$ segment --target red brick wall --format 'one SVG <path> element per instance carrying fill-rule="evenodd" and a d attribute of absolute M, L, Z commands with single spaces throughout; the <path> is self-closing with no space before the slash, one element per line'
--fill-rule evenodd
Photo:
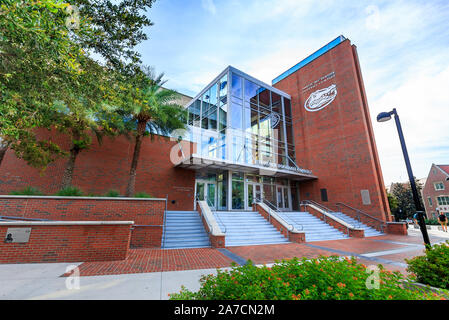
<path fill-rule="evenodd" d="M 5 216 L 14 216 L 18 217 L 68 221 L 133 221 L 137 225 L 162 225 L 165 207 L 165 200 L 126 200 L 96 199 L 76 198 L 22 197 L 0 196 L 0 215 Z"/>
<path fill-rule="evenodd" d="M 130 246 L 133 248 L 161 248 L 162 240 L 163 226 L 133 226 L 131 236 Z"/>
<path fill-rule="evenodd" d="M 16 225 L 8 224 L 8 226 L 0 224 L 0 234 L 2 238 L 0 244 L 0 263 L 34 263 L 57 262 L 77 262 L 98 261 L 121 260 L 126 258 L 129 246 L 131 224 L 97 225 Z M 6 243 L 2 240 L 6 237 L 7 229 L 11 228 L 28 227 L 32 228 L 28 243 Z"/>
<path fill-rule="evenodd" d="M 448 176 L 437 167 L 433 164 L 427 178 L 425 186 L 423 188 L 423 200 L 425 208 L 426 213 L 428 218 L 438 218 L 436 211 L 438 207 L 437 196 L 449 196 L 449 181 L 445 181 Z M 435 182 L 442 182 L 444 185 L 444 190 L 440 190 L 436 191 L 434 185 Z M 449 206 L 443 206 L 443 208 L 440 208 L 440 212 L 449 213 Z M 429 196 L 432 201 L 432 206 L 429 205 Z"/>
<path fill-rule="evenodd" d="M 342 202 L 365 211 L 379 219 L 391 221 L 386 195 L 365 94 L 355 47 L 351 45 L 350 41 L 346 40 L 331 50 L 274 85 L 291 95 L 294 133 L 297 163 L 301 167 L 311 169 L 319 179 L 300 183 L 300 197 L 304 200 L 309 199 L 321 202 L 320 189 L 327 189 L 329 201 L 322 203 L 331 208 L 337 202 Z M 323 109 L 315 112 L 309 112 L 304 107 L 304 103 L 312 92 L 329 86 L 336 83 L 338 93 L 334 101 Z M 312 88 L 305 88 L 310 84 L 334 71 L 335 77 L 325 80 Z M 369 190 L 371 205 L 363 205 L 361 197 L 361 190 Z"/>
<path fill-rule="evenodd" d="M 67 221 L 134 221 L 131 240 L 131 247 L 160 247 L 162 234 L 165 205 L 165 200 L 134 200 L 130 199 L 120 200 L 111 198 L 107 199 L 70 198 L 29 197 L 11 196 L 0 197 L 0 216 L 10 216 L 28 218 L 32 218 Z"/>
<path fill-rule="evenodd" d="M 137 171 L 136 184 L 136 192 L 145 192 L 156 198 L 164 198 L 169 195 L 168 210 L 193 210 L 194 186 L 194 171 L 175 167 L 170 160 L 170 153 L 175 150 L 174 155 L 179 151 L 176 143 L 165 137 L 155 136 L 153 141 L 150 137 L 145 138 L 142 147 Z M 115 188 L 121 194 L 125 194 L 134 145 L 133 141 L 122 136 L 114 139 L 106 137 L 101 145 L 93 138 L 93 143 L 89 150 L 81 152 L 76 161 L 73 181 L 73 185 L 83 190 L 85 194 L 103 195 L 108 191 Z M 11 191 L 21 189 L 28 186 L 36 187 L 46 194 L 55 194 L 60 188 L 63 173 L 67 159 L 62 159 L 50 164 L 43 174 L 28 165 L 23 161 L 16 158 L 13 151 L 8 150 L 0 167 L 0 194 L 9 194 Z M 40 130 L 39 134 L 43 137 L 49 137 L 67 150 L 69 146 L 69 141 L 67 137 L 55 131 Z M 183 151 L 188 154 L 187 150 Z"/>

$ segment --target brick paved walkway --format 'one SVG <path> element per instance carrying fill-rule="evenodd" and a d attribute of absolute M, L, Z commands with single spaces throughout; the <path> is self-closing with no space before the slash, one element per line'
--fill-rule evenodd
<path fill-rule="evenodd" d="M 111 275 L 120 274 L 141 273 L 154 272 L 187 270 L 202 269 L 219 268 L 231 266 L 232 260 L 221 253 L 217 250 L 209 248 L 200 248 L 196 249 L 174 249 L 170 250 L 152 249 L 130 249 L 127 259 L 119 261 L 91 262 L 82 263 L 79 267 L 81 277 L 82 276 Z"/>
<path fill-rule="evenodd" d="M 350 239 L 314 242 L 302 244 L 293 243 L 270 245 L 227 247 L 224 251 L 210 248 L 165 250 L 157 249 L 134 249 L 130 250 L 128 258 L 122 261 L 94 262 L 82 263 L 79 268 L 81 276 L 105 275 L 170 271 L 218 268 L 229 267 L 234 260 L 240 263 L 249 259 L 256 264 L 267 264 L 275 262 L 275 260 L 290 259 L 294 257 L 303 258 L 301 257 L 315 258 L 321 255 L 328 256 L 332 255 L 347 256 L 355 256 L 362 263 L 369 265 L 383 264 L 385 268 L 394 271 L 406 272 L 406 264 L 404 260 L 423 254 L 422 237 L 415 235 L 404 236 L 387 235 L 383 236 L 359 239 Z M 430 242 L 435 243 L 447 240 L 433 236 Z"/>

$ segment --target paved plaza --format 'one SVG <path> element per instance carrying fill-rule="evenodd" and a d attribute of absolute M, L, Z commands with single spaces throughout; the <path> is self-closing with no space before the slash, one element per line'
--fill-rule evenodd
<path fill-rule="evenodd" d="M 240 265 L 251 259 L 256 265 L 271 264 L 277 260 L 288 259 L 295 257 L 315 258 L 321 255 L 355 256 L 360 262 L 369 265 L 383 264 L 386 269 L 407 273 L 405 260 L 423 254 L 422 236 L 418 230 L 409 229 L 409 236 L 386 235 L 368 238 L 313 242 L 302 244 L 290 243 L 273 245 L 230 247 L 223 249 L 202 248 L 198 249 L 175 249 L 171 250 L 151 249 L 133 249 L 126 260 L 120 261 L 75 263 L 25 264 L 0 264 L 0 299 L 169 299 L 168 293 L 179 292 L 182 284 L 191 290 L 198 290 L 200 277 L 205 274 L 215 274 L 217 268 L 228 268 L 234 263 Z M 429 235 L 432 243 L 439 243 L 449 240 L 449 234 L 437 231 L 430 231 Z M 78 267 L 80 277 L 77 281 L 71 272 L 66 272 L 75 266 Z"/>

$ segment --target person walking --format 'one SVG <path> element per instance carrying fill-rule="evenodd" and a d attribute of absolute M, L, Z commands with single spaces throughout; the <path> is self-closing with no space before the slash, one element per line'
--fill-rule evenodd
<path fill-rule="evenodd" d="M 438 220 L 441 226 L 442 226 L 443 232 L 447 232 L 447 222 L 448 218 L 446 216 L 444 212 L 440 212 L 439 217 L 438 215 Z"/>

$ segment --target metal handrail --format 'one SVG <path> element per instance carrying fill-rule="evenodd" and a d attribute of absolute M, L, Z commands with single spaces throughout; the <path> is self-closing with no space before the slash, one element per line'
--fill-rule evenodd
<path fill-rule="evenodd" d="M 215 218 L 218 218 L 219 222 L 223 226 L 224 230 L 220 230 L 225 234 L 226 232 L 226 227 L 224 223 L 222 221 L 219 215 L 217 214 L 216 214 L 218 210 L 214 209 L 216 210 L 211 209 L 214 207 L 211 202 L 211 200 L 207 197 L 205 198 L 208 200 L 206 200 L 209 207 L 212 213 Z M 221 229 L 221 227 L 219 228 Z"/>
<path fill-rule="evenodd" d="M 382 233 L 386 224 L 385 222 L 366 213 L 358 209 L 352 207 L 348 205 L 341 202 L 339 202 L 335 204 L 339 209 L 341 205 L 342 206 L 347 208 L 356 212 L 356 215 L 359 222 L 362 223 L 360 215 L 362 215 L 375 221 L 379 223 L 381 231 Z"/>
<path fill-rule="evenodd" d="M 281 212 L 276 205 L 275 205 L 268 200 L 264 198 L 262 199 L 256 199 L 260 201 L 261 201 L 268 206 L 271 211 L 272 209 L 275 213 L 279 213 Z M 287 221 L 282 217 L 279 215 L 278 215 L 286 224 L 291 226 L 291 230 L 287 229 L 287 232 L 290 232 L 294 230 L 295 228 L 295 226 Z M 268 212 L 269 216 L 269 221 L 271 224 L 271 212 Z M 301 224 L 297 223 L 301 228 L 300 231 L 304 230 L 303 229 L 303 227 Z"/>
<path fill-rule="evenodd" d="M 168 204 L 167 206 L 168 200 L 168 194 L 166 194 L 165 203 L 165 207 L 163 221 L 163 236 L 162 243 L 163 241 L 162 247 L 165 247 L 166 239 L 166 219 Z"/>
<path fill-rule="evenodd" d="M 354 228 L 358 229 L 362 227 L 360 221 L 358 221 L 358 225 L 353 224 L 355 223 L 350 223 L 346 221 L 345 220 L 333 215 L 333 214 L 337 213 L 336 212 L 317 202 L 312 200 L 304 200 L 300 202 L 300 205 L 306 206 L 309 205 L 313 205 L 324 211 L 320 213 L 322 213 L 324 221 L 325 222 L 327 223 L 326 219 L 327 215 L 325 213 L 329 214 L 331 215 L 330 219 L 334 218 L 332 216 L 337 219 L 342 220 L 345 224 L 353 227 Z M 348 235 L 349 233 L 349 228 L 348 230 Z"/>

